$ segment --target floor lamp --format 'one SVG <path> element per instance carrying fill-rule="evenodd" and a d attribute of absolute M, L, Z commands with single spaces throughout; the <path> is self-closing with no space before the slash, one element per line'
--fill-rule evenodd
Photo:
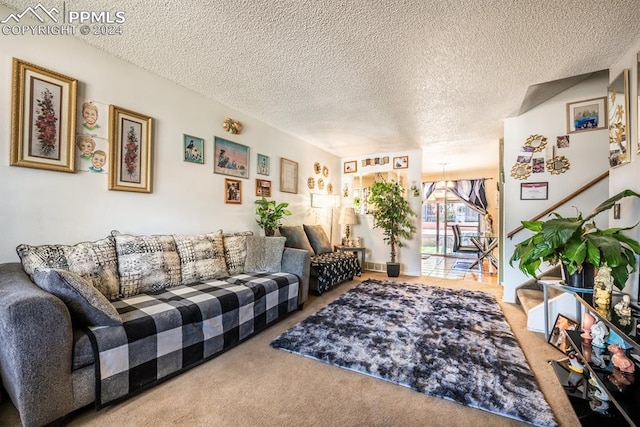
<path fill-rule="evenodd" d="M 339 205 L 339 200 L 340 200 L 338 195 L 329 195 L 325 194 L 311 193 L 311 207 L 316 208 L 325 209 L 329 209 L 331 214 L 330 217 L 330 231 L 329 238 L 331 245 L 333 240 L 333 209 Z"/>

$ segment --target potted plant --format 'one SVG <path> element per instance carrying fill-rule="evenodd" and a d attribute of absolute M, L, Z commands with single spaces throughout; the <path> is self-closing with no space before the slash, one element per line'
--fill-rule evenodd
<path fill-rule="evenodd" d="M 404 197 L 404 189 L 398 182 L 381 180 L 376 182 L 369 188 L 370 194 L 368 201 L 373 208 L 374 228 L 380 228 L 384 235 L 384 241 L 391 246 L 390 262 L 387 262 L 387 275 L 390 277 L 399 277 L 400 265 L 396 260 L 396 247 L 400 247 L 404 246 L 403 240 L 411 238 L 417 229 L 410 218 L 417 215 L 411 209 L 409 203 Z"/>
<path fill-rule="evenodd" d="M 634 227 L 599 229 L 593 220 L 595 216 L 612 208 L 620 199 L 631 196 L 640 197 L 640 194 L 630 190 L 624 190 L 603 202 L 584 218 L 579 210 L 576 217 L 565 217 L 553 212 L 553 218 L 545 221 L 521 221 L 524 227 L 534 232 L 533 236 L 517 244 L 510 260 L 510 265 L 519 260 L 519 270 L 535 278 L 538 267 L 544 262 L 555 264 L 561 263 L 567 279 L 585 274 L 584 284 L 593 285 L 594 269 L 605 265 L 610 267 L 614 285 L 619 289 L 623 289 L 630 273 L 636 270 L 636 254 L 640 254 L 640 243 L 622 233 Z"/>
<path fill-rule="evenodd" d="M 291 215 L 291 212 L 287 209 L 289 205 L 288 203 L 281 203 L 277 204 L 274 200 L 268 200 L 264 197 L 255 201 L 258 206 L 255 210 L 258 217 L 256 220 L 259 225 L 264 231 L 266 236 L 273 236 L 276 228 L 278 228 L 281 224 L 282 217 Z"/>

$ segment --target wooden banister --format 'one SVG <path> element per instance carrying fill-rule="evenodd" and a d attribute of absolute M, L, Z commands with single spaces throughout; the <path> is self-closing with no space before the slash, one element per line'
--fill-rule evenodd
<path fill-rule="evenodd" d="M 572 193 L 567 196 L 550 207 L 532 218 L 528 221 L 535 221 L 547 215 L 566 203 L 586 190 L 609 176 L 609 172 L 608 170 L 602 174 L 576 190 Z M 507 234 L 507 238 L 511 239 L 513 236 L 525 228 L 521 225 Z"/>

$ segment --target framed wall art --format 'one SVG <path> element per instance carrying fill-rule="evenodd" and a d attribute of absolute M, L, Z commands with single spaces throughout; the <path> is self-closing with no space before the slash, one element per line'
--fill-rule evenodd
<path fill-rule="evenodd" d="M 283 192 L 297 194 L 298 190 L 298 163 L 294 161 L 285 158 L 281 158 L 280 165 L 280 191 Z"/>
<path fill-rule="evenodd" d="M 401 156 L 397 157 L 393 157 L 393 169 L 404 169 L 408 168 L 409 159 L 408 156 Z"/>
<path fill-rule="evenodd" d="M 271 197 L 271 181 L 267 180 L 260 179 L 256 179 L 256 193 L 255 191 L 256 196 L 264 197 L 267 198 Z"/>
<path fill-rule="evenodd" d="M 249 178 L 249 147 L 247 146 L 230 141 L 215 136 L 214 141 L 214 173 L 228 175 L 243 178 Z"/>
<path fill-rule="evenodd" d="M 580 327 L 578 323 L 561 314 L 558 314 L 553 328 L 548 340 L 549 344 L 555 347 L 562 352 L 566 354 L 570 347 L 569 339 L 566 334 L 566 331 L 576 331 Z"/>
<path fill-rule="evenodd" d="M 625 69 L 608 85 L 608 113 L 609 119 L 608 123 L 609 135 L 609 164 L 611 168 L 630 162 L 629 137 L 629 70 Z"/>
<path fill-rule="evenodd" d="M 183 134 L 183 143 L 184 161 L 195 163 L 204 164 L 204 139 L 185 134 Z"/>
<path fill-rule="evenodd" d="M 567 133 L 573 133 L 606 129 L 607 127 L 607 97 L 600 97 L 587 100 L 574 102 L 566 104 L 567 124 Z"/>
<path fill-rule="evenodd" d="M 344 162 L 343 167 L 343 173 L 347 174 L 348 173 L 353 173 L 357 172 L 357 161 L 353 160 L 355 161 L 350 161 Z"/>
<path fill-rule="evenodd" d="M 548 182 L 528 182 L 526 183 L 520 183 L 520 200 L 548 200 Z"/>
<path fill-rule="evenodd" d="M 267 177 L 270 173 L 270 159 L 267 155 L 257 154 L 257 173 L 263 175 L 267 175 Z"/>
<path fill-rule="evenodd" d="M 111 105 L 110 110 L 110 144 L 109 190 L 116 190 L 148 193 L 152 193 L 152 118 L 135 112 Z"/>
<path fill-rule="evenodd" d="M 76 124 L 77 92 L 77 80 L 50 70 L 13 58 L 12 110 L 11 127 L 11 156 L 10 165 L 74 173 L 75 152 L 74 148 Z"/>
<path fill-rule="evenodd" d="M 225 203 L 230 204 L 242 204 L 242 180 L 230 179 L 225 178 Z"/>

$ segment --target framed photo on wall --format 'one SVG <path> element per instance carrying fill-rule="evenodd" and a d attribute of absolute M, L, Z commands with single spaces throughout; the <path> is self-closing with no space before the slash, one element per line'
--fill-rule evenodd
<path fill-rule="evenodd" d="M 228 175 L 243 178 L 249 178 L 249 147 L 244 145 L 223 139 L 218 137 L 214 137 L 214 173 Z"/>
<path fill-rule="evenodd" d="M 225 179 L 225 203 L 230 204 L 242 204 L 242 181 L 234 179 Z"/>
<path fill-rule="evenodd" d="M 525 183 L 520 183 L 520 200 L 548 200 L 548 182 L 529 182 Z"/>
<path fill-rule="evenodd" d="M 394 157 L 393 160 L 393 169 L 404 169 L 408 168 L 408 165 L 409 161 L 408 156 L 400 156 L 398 157 Z"/>
<path fill-rule="evenodd" d="M 257 173 L 263 175 L 270 175 L 270 159 L 267 155 L 257 154 Z"/>
<path fill-rule="evenodd" d="M 573 133 L 597 130 L 607 129 L 607 97 L 601 97 L 587 100 L 569 103 L 566 104 L 567 116 L 567 133 Z"/>
<path fill-rule="evenodd" d="M 256 190 L 255 195 L 258 196 L 267 198 L 271 197 L 271 181 L 267 180 L 260 179 L 256 179 Z"/>
<path fill-rule="evenodd" d="M 195 163 L 204 164 L 204 139 L 185 134 L 183 134 L 183 145 L 184 161 L 189 162 Z"/>
<path fill-rule="evenodd" d="M 283 192 L 297 194 L 298 190 L 298 163 L 294 161 L 285 158 L 281 158 L 280 165 L 280 191 Z"/>
<path fill-rule="evenodd" d="M 111 105 L 110 110 L 110 140 L 109 145 L 111 162 L 109 168 L 109 190 L 116 190 L 148 193 L 152 193 L 152 166 L 151 162 L 152 140 L 152 118 L 135 112 Z"/>
<path fill-rule="evenodd" d="M 76 124 L 77 94 L 77 80 L 50 70 L 13 58 L 13 69 L 11 135 L 11 156 L 10 165 L 74 173 L 75 152 L 74 148 Z"/>
<path fill-rule="evenodd" d="M 566 354 L 570 347 L 569 339 L 566 334 L 566 331 L 574 331 L 578 330 L 579 324 L 572 320 L 561 314 L 558 314 L 553 328 L 548 340 L 549 344 L 555 347 L 562 352 Z"/>
<path fill-rule="evenodd" d="M 357 172 L 357 161 L 353 160 L 355 161 L 350 161 L 344 162 L 343 167 L 343 173 L 347 174 L 348 173 L 353 173 Z"/>

